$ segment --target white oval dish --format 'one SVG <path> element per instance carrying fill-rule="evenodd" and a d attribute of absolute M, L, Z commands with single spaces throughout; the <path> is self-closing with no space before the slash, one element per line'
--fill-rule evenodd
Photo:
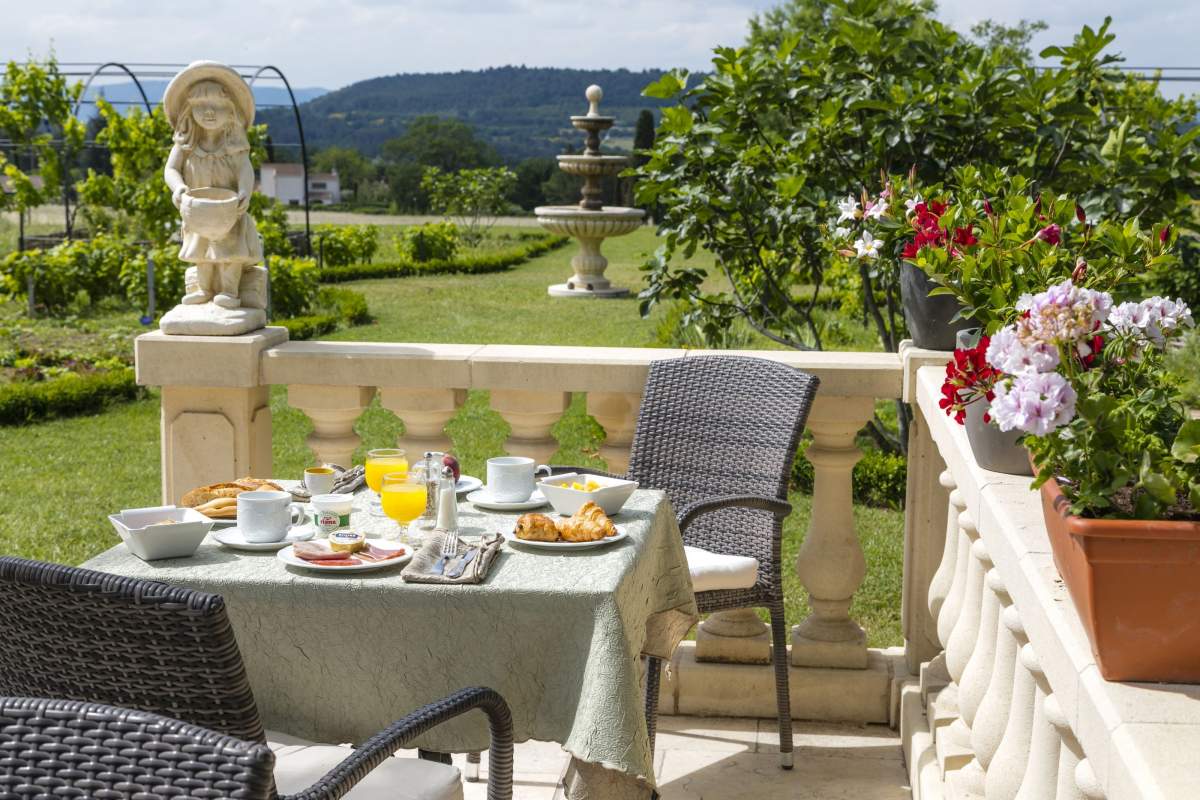
<path fill-rule="evenodd" d="M 384 561 L 367 563 L 351 566 L 331 566 L 323 565 L 319 562 L 310 562 L 295 556 L 293 552 L 293 546 L 289 545 L 276 553 L 276 557 L 286 565 L 317 572 L 334 573 L 357 573 L 385 569 L 405 564 L 412 560 L 413 552 L 411 546 L 405 545 L 406 551 L 405 555 Z"/>
<path fill-rule="evenodd" d="M 507 532 L 503 535 L 510 544 L 545 550 L 557 550 L 561 551 L 591 549 L 604 547 L 628 538 L 628 534 L 622 526 L 616 526 L 616 535 L 588 542 L 573 542 L 559 541 L 553 542 L 526 540 L 518 538 L 514 532 Z"/>
<path fill-rule="evenodd" d="M 469 494 L 466 499 L 473 504 L 483 509 L 501 511 L 525 511 L 540 508 L 547 504 L 547 500 L 540 491 L 535 490 L 528 500 L 516 503 L 492 500 L 486 489 L 480 489 Z"/>

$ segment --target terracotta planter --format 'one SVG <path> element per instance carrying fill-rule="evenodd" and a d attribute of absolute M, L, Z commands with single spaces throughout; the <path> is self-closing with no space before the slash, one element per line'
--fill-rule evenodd
<path fill-rule="evenodd" d="M 1041 489 L 1043 508 L 1054 560 L 1084 626 L 1102 676 L 1107 680 L 1200 683 L 1200 522 L 1087 519 L 1068 514 L 1069 503 L 1057 484 L 1049 480 Z"/>
<path fill-rule="evenodd" d="M 956 335 L 959 331 L 977 328 L 978 324 L 970 319 L 952 320 L 962 308 L 955 297 L 948 295 L 928 296 L 936 286 L 921 269 L 905 262 L 901 264 L 900 282 L 902 306 L 907 326 L 916 347 L 934 350 L 954 350 L 956 342 Z"/>
<path fill-rule="evenodd" d="M 984 421 L 983 417 L 987 409 L 986 400 L 982 400 L 969 404 L 966 408 L 965 430 L 976 462 L 984 469 L 1006 474 L 1028 476 L 1033 475 L 1027 450 L 1017 441 L 1021 435 L 1021 431 L 1003 432 L 995 425 Z"/>

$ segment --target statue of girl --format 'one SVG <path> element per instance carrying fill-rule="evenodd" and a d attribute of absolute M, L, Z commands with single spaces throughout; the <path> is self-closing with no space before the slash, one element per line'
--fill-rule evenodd
<path fill-rule="evenodd" d="M 203 188 L 221 189 L 236 193 L 236 220 L 226 234 L 213 239 L 189 228 L 187 212 L 183 214 L 181 259 L 196 266 L 196 280 L 182 299 L 183 304 L 194 305 L 210 302 L 222 308 L 233 309 L 240 307 L 239 286 L 245 269 L 262 262 L 262 248 L 254 223 L 247 211 L 255 180 L 246 132 L 254 117 L 254 99 L 248 86 L 233 68 L 214 62 L 201 60 L 188 66 L 171 81 L 162 100 L 166 115 L 174 131 L 172 147 L 164 171 L 164 180 L 171 189 L 173 202 L 182 212 L 189 192 Z"/>

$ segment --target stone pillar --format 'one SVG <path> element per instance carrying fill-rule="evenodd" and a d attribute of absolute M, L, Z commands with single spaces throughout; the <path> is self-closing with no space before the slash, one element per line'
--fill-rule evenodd
<path fill-rule="evenodd" d="M 943 487 L 949 490 L 942 555 L 936 571 L 930 583 L 927 596 L 928 606 L 935 625 L 934 633 L 937 637 L 937 622 L 940 617 L 941 610 L 950 592 L 954 580 L 957 564 L 957 548 L 959 536 L 958 517 L 965 509 L 965 503 L 949 471 L 943 471 L 938 478 Z M 940 643 L 944 648 L 945 642 L 939 638 Z"/>
<path fill-rule="evenodd" d="M 1058 759 L 1058 770 L 1055 793 L 1053 797 L 1057 800 L 1088 800 L 1076 784 L 1075 773 L 1079 764 L 1083 759 L 1082 749 L 1071 728 L 1066 715 L 1054 694 L 1050 694 L 1043 703 L 1043 711 L 1045 718 L 1055 729 L 1061 744 Z"/>
<path fill-rule="evenodd" d="M 907 486 L 906 491 L 902 615 L 906 662 L 910 673 L 917 674 L 922 663 L 931 660 L 942 648 L 936 636 L 936 612 L 931 613 L 933 578 L 940 567 L 945 547 L 948 492 L 954 488 L 954 484 L 930 435 L 928 425 L 922 414 L 918 412 L 914 416 L 909 428 Z"/>
<path fill-rule="evenodd" d="M 1020 646 L 1015 631 L 1023 631 L 1018 612 L 1013 605 L 997 569 L 988 572 L 987 585 L 996 597 L 998 611 L 991 675 L 984 697 L 977 710 L 971 729 L 971 748 L 981 767 L 986 772 L 1000 744 L 1006 726 L 1012 698 L 1014 671 Z"/>
<path fill-rule="evenodd" d="M 973 520 L 965 512 L 960 517 L 960 525 L 966 536 L 968 560 L 961 604 L 946 648 L 947 666 L 951 677 L 961 686 L 966 667 L 974 649 L 978 637 L 982 599 L 984 591 L 984 570 L 981 556 L 986 555 L 986 547 L 979 543 L 978 533 Z"/>
<path fill-rule="evenodd" d="M 398 446 L 404 448 L 410 460 L 427 451 L 448 452 L 452 450 L 452 444 L 444 428 L 466 401 L 466 389 L 380 387 L 380 404 L 401 419 L 405 426 L 405 433 Z"/>
<path fill-rule="evenodd" d="M 969 511 L 963 510 L 956 519 L 957 531 L 953 569 L 950 586 L 937 618 L 937 630 L 939 639 L 947 648 L 958 620 L 963 600 L 970 557 L 969 552 L 973 539 L 967 533 L 968 526 L 974 531 L 974 520 Z"/>
<path fill-rule="evenodd" d="M 1028 762 L 1034 713 L 1035 683 L 1031 672 L 1019 663 L 1014 666 L 1014 681 L 1009 715 L 1001 743 L 987 771 L 985 796 L 990 800 L 1014 800 L 1020 787 Z M 1024 630 L 1011 629 L 1019 640 L 1024 640 Z M 1022 644 L 1022 653 L 1027 648 L 1032 652 L 1032 645 Z M 1004 620 L 1007 625 L 1011 619 L 1006 615 Z"/>
<path fill-rule="evenodd" d="M 600 456 L 605 459 L 609 471 L 623 475 L 628 469 L 630 454 L 630 448 L 634 435 L 642 395 L 635 393 L 589 392 L 587 396 L 587 412 L 605 429 L 606 437 L 600 449 Z"/>
<path fill-rule="evenodd" d="M 139 336 L 134 344 L 138 384 L 161 387 L 161 455 L 162 503 L 176 504 L 186 492 L 198 486 L 246 477 L 272 478 L 271 421 L 268 386 L 260 385 L 260 357 L 264 350 L 287 341 L 286 328 L 268 327 L 245 335 L 221 337 L 169 335 L 156 331 Z"/>
<path fill-rule="evenodd" d="M 715 612 L 700 624 L 697 629 L 695 654 L 698 661 L 730 662 L 735 663 L 766 664 L 771 662 L 771 642 L 770 629 L 758 616 L 754 609 L 748 608 Z"/>
<path fill-rule="evenodd" d="M 1061 745 L 1057 730 L 1045 713 L 1045 702 L 1053 697 L 1048 681 L 1031 646 L 1022 649 L 1021 658 L 1022 666 L 1029 670 L 1035 684 L 1035 694 L 1030 746 L 1028 762 L 1016 800 L 1040 800 L 1044 798 L 1054 798 L 1058 783 L 1058 762 Z"/>
<path fill-rule="evenodd" d="M 792 663 L 797 666 L 863 668 L 867 666 L 866 634 L 849 616 L 849 608 L 854 594 L 865 575 L 865 559 L 854 527 L 852 497 L 852 469 L 862 455 L 854 442 L 855 436 L 873 415 L 875 402 L 870 398 L 818 396 L 808 417 L 808 427 L 814 437 L 806 453 L 814 468 L 814 484 L 810 525 L 796 561 L 797 574 L 807 590 L 812 613 L 792 630 Z"/>
<path fill-rule="evenodd" d="M 549 463 L 553 455 L 558 449 L 558 444 L 551 434 L 551 430 L 569 407 L 570 393 L 514 389 L 496 389 L 491 392 L 491 407 L 511 426 L 511 433 L 505 444 L 505 450 L 509 455 L 530 457 L 540 464 Z"/>
<path fill-rule="evenodd" d="M 353 430 L 354 424 L 370 403 L 375 391 L 374 387 L 316 385 L 308 384 L 293 384 L 288 387 L 288 404 L 304 413 L 312 422 L 315 430 L 305 439 L 318 463 L 334 463 L 347 467 L 351 466 L 352 454 L 362 441 Z"/>
<path fill-rule="evenodd" d="M 972 653 L 968 661 L 958 692 L 958 704 L 960 719 L 953 725 L 963 725 L 966 731 L 965 743 L 971 749 L 971 733 L 977 720 L 977 714 L 988 689 L 992 673 L 1000 611 L 997 595 L 987 585 L 987 578 L 997 574 L 991 567 L 991 561 L 981 538 L 973 545 L 973 555 L 978 558 L 986 571 L 978 634 Z M 976 751 L 973 758 L 959 773 L 960 784 L 965 794 L 982 795 L 984 790 L 984 769 Z"/>

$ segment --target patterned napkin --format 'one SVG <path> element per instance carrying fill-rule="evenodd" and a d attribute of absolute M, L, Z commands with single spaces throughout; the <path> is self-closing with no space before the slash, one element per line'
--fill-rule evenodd
<path fill-rule="evenodd" d="M 442 543 L 447 533 L 435 530 L 425 541 L 401 574 L 405 582 L 448 584 L 477 584 L 483 582 L 493 561 L 503 545 L 504 537 L 499 534 L 486 535 L 477 541 L 459 540 L 456 555 L 450 558 L 439 572 L 438 568 L 442 555 Z M 448 577 L 447 573 L 454 572 L 460 558 L 473 549 L 479 549 L 459 577 Z"/>

